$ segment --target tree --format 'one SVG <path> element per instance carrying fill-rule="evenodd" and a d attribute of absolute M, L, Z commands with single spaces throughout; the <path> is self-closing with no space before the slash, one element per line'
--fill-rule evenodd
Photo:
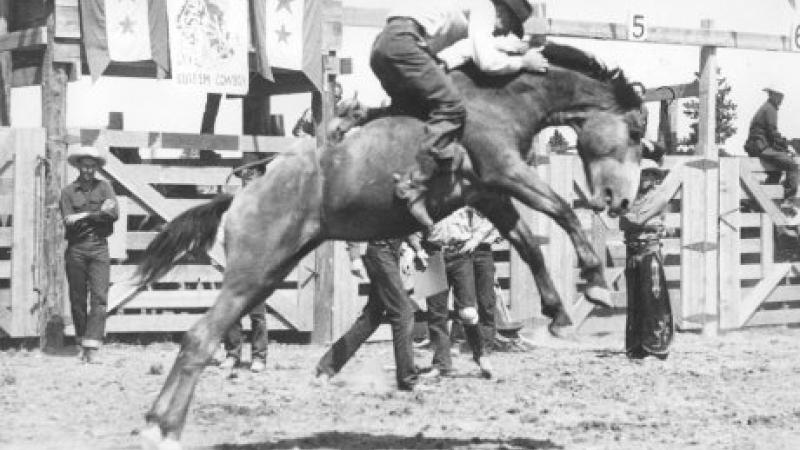
<path fill-rule="evenodd" d="M 734 122 L 737 117 L 737 110 L 738 106 L 730 99 L 731 87 L 728 83 L 726 78 L 720 75 L 720 72 L 718 68 L 717 77 L 716 114 L 715 139 L 716 144 L 724 144 L 730 137 L 736 133 L 737 129 L 734 125 Z M 682 145 L 696 146 L 698 141 L 699 115 L 700 105 L 698 99 L 693 99 L 683 104 L 684 109 L 683 113 L 693 121 L 690 125 L 691 131 L 688 137 L 681 141 Z M 699 81 L 699 74 L 695 72 L 695 76 Z"/>
<path fill-rule="evenodd" d="M 565 151 L 568 149 L 569 145 L 566 139 L 560 131 L 556 129 L 547 144 L 550 152 L 560 153 Z"/>

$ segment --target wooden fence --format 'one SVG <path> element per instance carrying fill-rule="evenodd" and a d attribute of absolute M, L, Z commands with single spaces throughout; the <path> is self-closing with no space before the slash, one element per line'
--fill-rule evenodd
<path fill-rule="evenodd" d="M 780 184 L 763 184 L 770 170 L 757 160 L 737 157 L 719 158 L 719 217 L 709 219 L 706 211 L 698 206 L 697 198 L 708 194 L 701 188 L 710 167 L 708 161 L 697 157 L 671 157 L 666 164 L 672 169 L 660 188 L 661 194 L 671 199 L 667 222 L 673 233 L 664 242 L 666 274 L 677 322 L 682 329 L 701 327 L 713 314 L 723 330 L 747 326 L 800 322 L 799 240 L 776 235 L 774 227 L 786 221 L 775 204 L 783 192 Z M 112 261 L 110 301 L 125 294 L 126 284 L 143 249 L 157 232 L 158 225 L 221 191 L 236 191 L 239 179 L 228 179 L 241 151 L 275 152 L 288 150 L 297 139 L 276 137 L 218 136 L 100 130 L 70 130 L 69 145 L 96 145 L 109 159 L 101 175 L 113 183 L 120 199 L 120 218 L 109 241 Z M 42 254 L 40 231 L 44 212 L 42 193 L 44 130 L 4 128 L 0 130 L 0 328 L 12 337 L 33 336 L 40 334 L 39 282 L 37 258 Z M 626 302 L 624 277 L 625 251 L 616 220 L 585 209 L 587 189 L 581 163 L 574 155 L 552 155 L 537 159 L 537 170 L 574 207 L 604 262 L 615 308 L 610 312 L 597 311 L 583 299 L 575 254 L 565 234 L 550 220 L 526 209 L 524 214 L 541 243 L 550 272 L 574 322 L 585 332 L 620 330 Z M 185 330 L 215 301 L 223 277 L 208 261 L 186 261 L 137 295 L 108 320 L 108 333 L 168 332 Z M 310 254 L 268 300 L 270 328 L 306 333 L 314 330 L 315 258 Z M 541 319 L 538 293 L 526 266 L 506 244 L 496 245 L 497 275 L 513 318 L 522 320 Z M 343 242 L 333 245 L 334 288 L 329 326 L 334 337 L 345 331 L 365 303 L 368 285 L 352 278 Z M 719 251 L 718 263 L 714 268 L 719 294 L 708 303 L 705 294 L 709 276 L 695 269 L 707 251 Z M 208 165 L 192 166 L 197 160 L 173 155 L 165 158 L 162 149 L 213 149 L 226 156 Z M 719 242 L 705 242 L 700 225 L 711 219 L 719 226 Z M 68 169 L 66 180 L 74 180 L 75 170 Z"/>

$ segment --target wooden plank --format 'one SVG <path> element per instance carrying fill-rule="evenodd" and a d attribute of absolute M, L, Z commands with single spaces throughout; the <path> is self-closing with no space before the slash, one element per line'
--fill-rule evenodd
<path fill-rule="evenodd" d="M 10 334 L 13 322 L 13 315 L 11 295 L 11 289 L 0 289 L 0 330 L 8 334 Z"/>
<path fill-rule="evenodd" d="M 109 255 L 111 259 L 127 259 L 127 231 L 128 207 L 130 203 L 127 197 L 119 197 L 117 198 L 119 218 L 113 225 L 113 233 L 108 237 Z"/>
<path fill-rule="evenodd" d="M 80 137 L 76 136 L 72 140 L 79 140 L 82 145 L 95 145 L 105 147 L 131 147 L 157 149 L 164 148 L 188 148 L 253 152 L 277 153 L 291 151 L 298 145 L 309 144 L 308 140 L 294 137 L 238 135 L 171 133 L 121 131 L 121 130 L 80 129 Z"/>
<path fill-rule="evenodd" d="M 79 11 L 78 0 L 56 0 L 55 7 L 56 22 L 55 31 L 56 38 L 64 38 L 79 39 L 81 36 L 81 24 Z"/>
<path fill-rule="evenodd" d="M 777 310 L 761 310 L 755 313 L 752 318 L 747 322 L 745 326 L 783 325 L 796 324 L 800 323 L 800 309 L 779 309 Z"/>
<path fill-rule="evenodd" d="M 233 183 L 236 178 L 230 176 L 232 172 L 230 167 L 187 167 L 160 165 L 142 164 L 126 164 L 125 167 L 129 174 L 144 183 L 151 184 L 176 185 L 207 185 L 211 184 L 222 185 Z"/>
<path fill-rule="evenodd" d="M 122 310 L 139 309 L 184 309 L 209 308 L 215 304 L 220 293 L 219 289 L 199 289 L 195 290 L 150 290 L 141 292 L 132 300 L 121 308 Z M 296 305 L 296 291 L 292 289 L 278 289 L 267 300 L 267 304 L 271 307 L 278 307 L 282 305 Z"/>
<path fill-rule="evenodd" d="M 333 340 L 337 338 L 343 334 L 360 314 L 366 302 L 366 298 L 359 298 L 359 283 L 366 280 L 361 280 L 352 275 L 350 271 L 351 264 L 344 242 L 335 242 L 333 248 L 333 256 L 334 260 L 333 267 L 334 272 L 333 275 L 336 282 L 334 292 L 335 298 L 333 303 L 335 305 L 334 314 Z"/>
<path fill-rule="evenodd" d="M 679 328 L 686 329 L 701 326 L 704 312 L 704 301 L 706 278 L 704 259 L 701 252 L 693 249 L 692 245 L 698 245 L 706 241 L 705 224 L 705 197 L 707 188 L 702 170 L 686 165 L 684 167 L 681 230 L 681 292 L 680 311 L 677 317 Z"/>
<path fill-rule="evenodd" d="M 162 203 L 164 206 L 174 211 L 176 216 L 186 210 L 205 203 L 209 202 L 209 199 L 191 199 L 169 198 L 163 198 Z M 128 206 L 128 214 L 131 216 L 151 215 L 153 212 L 147 209 L 142 202 L 137 199 L 129 199 Z M 132 239 L 138 239 L 131 237 L 131 233 L 129 231 L 129 246 Z"/>
<path fill-rule="evenodd" d="M 763 302 L 772 292 L 776 288 L 776 284 L 784 278 L 788 274 L 791 269 L 791 264 L 785 263 L 775 265 L 772 272 L 768 274 L 752 289 L 748 293 L 743 299 L 742 303 L 739 308 L 739 316 L 735 328 L 744 327 L 756 311 Z"/>
<path fill-rule="evenodd" d="M 11 89 L 13 65 L 12 52 L 2 52 L 0 55 L 0 126 L 11 126 Z M 12 19 L 12 0 L 0 0 L 0 35 L 7 35 L 10 29 Z M 3 150 L 10 151 L 10 147 L 0 145 Z"/>
<path fill-rule="evenodd" d="M 13 325 L 10 333 L 12 337 L 26 337 L 37 336 L 40 331 L 40 313 L 44 316 L 45 323 L 50 314 L 56 314 L 62 309 L 62 303 L 56 298 L 51 298 L 43 305 L 38 305 L 40 298 L 34 288 L 34 266 L 37 257 L 38 233 L 42 224 L 37 222 L 37 185 L 41 180 L 36 176 L 37 158 L 43 153 L 45 146 L 45 135 L 43 129 L 16 129 L 11 131 L 16 152 L 14 168 L 14 226 L 12 232 L 11 288 Z M 63 235 L 57 233 L 53 238 L 59 242 L 51 241 L 54 251 L 62 248 Z M 64 296 L 59 284 L 57 289 L 54 285 L 51 293 Z M 46 266 L 57 263 L 59 258 L 54 261 L 41 261 Z M 63 265 L 58 265 L 55 270 L 63 273 Z M 10 129 L 1 129 L 0 133 L 7 133 Z"/>
<path fill-rule="evenodd" d="M 161 194 L 148 184 L 143 182 L 128 172 L 127 165 L 122 163 L 116 156 L 106 150 L 102 151 L 107 161 L 103 169 L 105 173 L 123 186 L 140 199 L 155 213 L 165 220 L 170 221 L 181 212 L 170 208 L 170 207 Z"/>
<path fill-rule="evenodd" d="M 719 162 L 719 152 L 716 143 L 716 107 L 718 68 L 716 47 L 702 46 L 700 60 L 699 101 L 698 143 L 696 150 L 708 161 Z M 706 280 L 703 286 L 703 299 L 704 311 L 703 332 L 704 336 L 715 336 L 719 330 L 719 301 L 720 297 L 719 256 L 718 248 L 709 247 L 702 255 L 704 275 Z M 704 218 L 703 242 L 719 245 L 720 195 L 720 169 L 712 164 L 703 171 L 704 188 L 701 192 L 705 193 L 704 207 L 696 212 L 706 212 L 697 216 Z M 702 26 L 704 30 L 711 31 L 711 20 L 705 20 Z"/>
<path fill-rule="evenodd" d="M 772 163 L 768 161 L 765 161 L 760 158 L 754 157 L 739 157 L 741 160 L 741 166 L 750 172 L 755 173 L 759 172 L 774 171 L 782 172 L 783 170 Z M 794 157 L 795 161 L 800 163 L 800 157 Z"/>
<path fill-rule="evenodd" d="M 0 35 L 0 52 L 15 50 L 27 49 L 46 46 L 48 41 L 48 31 L 47 27 L 44 26 L 11 32 L 6 34 Z"/>
<path fill-rule="evenodd" d="M 720 212 L 718 269 L 719 273 L 719 323 L 720 329 L 730 329 L 736 326 L 739 317 L 738 309 L 742 297 L 739 274 L 741 247 L 739 220 L 740 215 L 739 190 L 740 183 L 738 179 L 739 169 L 739 160 L 735 158 L 720 158 L 719 191 L 719 208 Z"/>
<path fill-rule="evenodd" d="M 777 51 L 792 51 L 790 36 L 780 35 L 717 30 L 703 30 L 684 28 L 656 26 L 650 26 L 644 43 L 687 45 Z M 526 32 L 532 34 L 544 34 L 552 36 L 624 41 L 628 41 L 628 26 L 622 23 L 532 18 L 525 23 Z M 345 7 L 344 12 L 344 25 L 358 27 L 381 27 L 385 22 L 388 12 L 387 8 L 371 8 Z"/>
<path fill-rule="evenodd" d="M 107 320 L 106 329 L 106 333 L 145 333 L 182 332 L 187 330 L 197 322 L 204 315 L 184 313 L 185 314 L 135 314 L 117 315 L 109 316 Z M 286 326 L 281 321 L 276 319 L 272 315 L 267 315 L 267 325 L 269 330 L 287 330 Z M 250 327 L 249 317 L 245 316 L 242 320 L 243 325 L 246 330 Z"/>
<path fill-rule="evenodd" d="M 769 215 L 775 225 L 780 226 L 786 226 L 787 224 L 785 215 L 781 212 L 772 200 L 770 196 L 765 193 L 761 186 L 754 178 L 751 172 L 744 166 L 740 166 L 740 178 L 744 187 L 763 210 L 767 214 Z"/>
<path fill-rule="evenodd" d="M 770 273 L 773 269 L 775 263 L 774 252 L 774 229 L 771 219 L 765 214 L 761 214 L 761 238 L 759 238 L 761 258 L 761 265 L 762 273 L 765 274 Z"/>
<path fill-rule="evenodd" d="M 792 302 L 796 302 L 800 301 L 800 285 L 785 285 L 781 284 L 776 286 L 774 290 L 765 298 L 762 304 Z M 748 296 L 755 287 L 742 289 L 743 295 Z"/>
<path fill-rule="evenodd" d="M 695 97 L 699 96 L 699 85 L 698 80 L 690 83 L 652 88 L 646 90 L 644 100 L 645 102 L 668 101 L 690 97 Z"/>
<path fill-rule="evenodd" d="M 567 313 L 576 327 L 583 322 L 589 312 L 583 303 L 587 303 L 582 295 L 579 295 L 576 289 L 576 281 L 574 268 L 577 264 L 577 256 L 568 235 L 558 226 L 552 226 L 551 230 L 547 261 L 553 263 L 551 274 L 561 274 L 553 279 L 554 284 L 561 297 Z M 551 178 L 550 183 L 554 190 L 559 193 L 567 203 L 571 204 L 575 197 L 574 182 L 574 165 L 578 160 L 572 156 L 551 155 Z"/>
<path fill-rule="evenodd" d="M 12 227 L 0 227 L 0 248 L 11 247 L 12 243 Z M 0 277 L 2 277 L 1 273 Z"/>
<path fill-rule="evenodd" d="M 506 297 L 509 301 L 508 308 L 511 320 L 531 320 L 535 318 L 542 319 L 541 308 L 541 297 L 530 268 L 519 255 L 517 251 L 511 248 L 510 244 L 503 242 L 510 251 L 510 261 L 507 274 L 509 278 L 509 289 Z M 532 228 L 533 235 L 539 235 L 552 221 L 516 200 L 511 200 L 520 215 L 522 221 Z M 548 158 L 546 163 L 541 163 L 532 168 L 541 178 L 544 182 L 549 183 L 551 166 Z M 533 141 L 531 150 L 535 155 L 546 157 L 548 152 L 540 136 L 536 135 Z M 499 273 L 497 278 L 504 278 Z M 542 157 L 541 161 L 546 161 Z"/>

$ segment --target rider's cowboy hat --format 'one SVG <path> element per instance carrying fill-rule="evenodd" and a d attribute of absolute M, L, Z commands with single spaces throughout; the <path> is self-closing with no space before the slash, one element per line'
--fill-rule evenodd
<path fill-rule="evenodd" d="M 86 158 L 94 159 L 99 167 L 106 165 L 106 158 L 100 154 L 97 148 L 89 146 L 81 146 L 81 147 L 70 152 L 67 157 L 67 162 L 72 166 L 77 168 L 81 159 Z"/>
<path fill-rule="evenodd" d="M 512 25 L 512 33 L 521 38 L 524 34 L 524 30 L 523 25 L 527 19 L 532 15 L 532 7 L 529 0 L 497 0 L 498 2 L 503 4 L 508 8 L 509 8 L 517 20 L 516 24 Z"/>
<path fill-rule="evenodd" d="M 521 23 L 523 23 L 529 18 L 532 13 L 532 7 L 529 0 L 500 0 L 500 2 L 506 5 L 514 14 L 518 18 Z"/>
<path fill-rule="evenodd" d="M 650 171 L 657 173 L 659 175 L 663 175 L 668 171 L 662 167 L 655 161 L 651 159 L 643 158 L 640 162 L 640 171 L 644 173 Z"/>

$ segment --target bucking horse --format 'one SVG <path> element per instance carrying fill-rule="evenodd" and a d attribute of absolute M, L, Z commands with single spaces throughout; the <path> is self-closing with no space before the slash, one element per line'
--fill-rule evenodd
<path fill-rule="evenodd" d="M 147 425 L 142 435 L 145 448 L 177 448 L 197 379 L 215 351 L 223 333 L 250 308 L 267 298 L 304 256 L 328 239 L 358 241 L 405 236 L 420 228 L 400 199 L 395 197 L 395 175 L 408 172 L 415 164 L 426 125 L 419 117 L 385 115 L 347 133 L 342 140 L 318 149 L 311 139 L 277 156 L 262 175 L 234 197 L 224 196 L 179 215 L 149 246 L 139 272 L 141 283 L 151 282 L 167 271 L 180 251 L 193 246 L 203 248 L 213 241 L 222 211 L 228 209 L 224 227 L 227 261 L 222 287 L 216 303 L 183 337 L 180 352 L 153 406 L 146 415 Z M 571 324 L 546 268 L 543 255 L 512 199 L 546 214 L 568 233 L 574 246 L 590 300 L 602 302 L 607 289 L 602 266 L 570 205 L 557 195 L 526 162 L 534 135 L 547 126 L 562 125 L 573 127 L 577 135 L 577 147 L 592 194 L 589 203 L 593 209 L 615 215 L 625 211 L 634 198 L 639 178 L 641 100 L 619 69 L 611 70 L 593 57 L 573 47 L 549 43 L 542 50 L 552 65 L 546 74 L 522 73 L 505 76 L 489 76 L 469 66 L 450 74 L 465 100 L 468 113 L 462 143 L 468 154 L 471 169 L 457 174 L 442 173 L 430 182 L 426 205 L 436 221 L 468 203 L 488 217 L 529 266 L 541 292 L 542 312 L 552 320 L 551 330 Z"/>

